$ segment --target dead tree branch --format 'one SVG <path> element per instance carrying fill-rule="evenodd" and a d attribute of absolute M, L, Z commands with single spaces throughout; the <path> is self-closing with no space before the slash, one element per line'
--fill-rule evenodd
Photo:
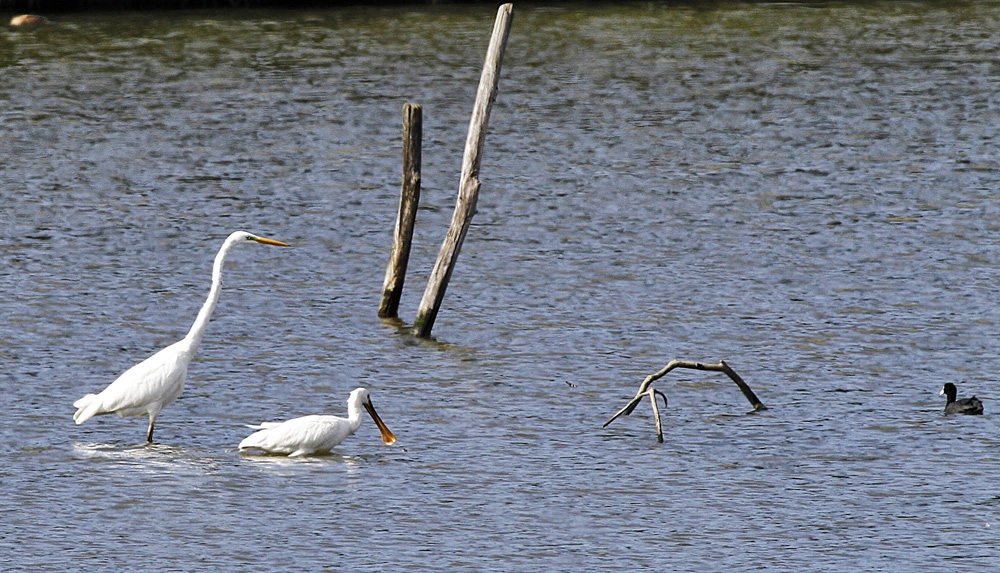
<path fill-rule="evenodd" d="M 658 394 L 663 397 L 665 406 L 668 402 L 665 394 L 651 387 L 652 383 L 664 376 L 675 368 L 686 368 L 707 371 L 713 371 L 722 372 L 729 376 L 737 385 L 756 411 L 767 410 L 766 406 L 760 401 L 746 382 L 724 361 L 713 364 L 709 364 L 675 359 L 671 361 L 659 371 L 646 377 L 640 385 L 636 395 L 620 410 L 602 426 L 606 427 L 621 415 L 630 415 L 641 400 L 646 397 L 650 398 L 655 419 L 657 431 L 658 442 L 663 442 L 661 421 L 656 396 Z"/>

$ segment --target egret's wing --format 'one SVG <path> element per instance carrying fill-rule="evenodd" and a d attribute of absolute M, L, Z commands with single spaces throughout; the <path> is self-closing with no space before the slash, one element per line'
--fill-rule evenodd
<path fill-rule="evenodd" d="M 74 416 L 79 424 L 95 415 L 117 412 L 121 415 L 135 415 L 147 413 L 152 409 L 158 410 L 178 396 L 182 390 L 191 356 L 182 343 L 176 343 L 163 349 L 127 370 L 101 392 L 92 398 L 87 396 L 77 401 L 74 405 L 81 409 Z"/>

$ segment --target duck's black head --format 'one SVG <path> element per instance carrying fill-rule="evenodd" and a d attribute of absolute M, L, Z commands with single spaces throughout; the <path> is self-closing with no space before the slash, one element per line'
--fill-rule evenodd
<path fill-rule="evenodd" d="M 957 393 L 957 389 L 954 384 L 949 382 L 944 385 L 939 395 L 947 395 L 947 402 L 950 403 L 956 400 Z"/>

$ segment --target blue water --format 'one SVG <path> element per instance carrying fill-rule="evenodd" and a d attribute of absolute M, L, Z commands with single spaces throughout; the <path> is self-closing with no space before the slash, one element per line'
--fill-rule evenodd
<path fill-rule="evenodd" d="M 989 570 L 998 557 L 997 348 L 1000 178 L 994 139 L 1000 121 L 997 3 L 827 3 L 591 6 L 517 6 L 484 154 L 481 199 L 430 341 L 406 334 L 452 213 L 465 134 L 495 9 L 490 7 L 58 14 L 46 28 L 0 31 L 0 190 L 0 316 L 3 320 L 0 539 L 5 568 L 28 570 L 435 570 L 926 571 Z M 226 235 L 237 228 L 289 242 L 294 248 L 241 247 L 229 257 L 224 292 L 180 398 L 160 415 L 154 445 L 144 445 L 146 420 L 105 417 L 74 426 L 72 402 L 186 333 L 208 291 L 212 258 Z M 343 413 L 349 391 L 364 385 L 399 443 L 385 447 L 368 421 L 330 456 L 296 460 L 242 455 L 235 450 L 251 424 L 313 413 Z M 376 317 L 398 197 L 401 107 L 410 100 L 424 105 L 423 196 L 399 325 Z M 678 370 L 656 384 L 670 398 L 659 445 L 648 404 L 602 428 L 648 375 L 673 358 L 730 363 L 770 409 L 756 414 L 725 375 Z M 948 380 L 985 401 L 984 417 L 945 417 L 939 389 Z"/>

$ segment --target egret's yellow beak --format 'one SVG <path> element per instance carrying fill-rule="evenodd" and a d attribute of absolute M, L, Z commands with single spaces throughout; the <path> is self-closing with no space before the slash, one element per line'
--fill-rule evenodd
<path fill-rule="evenodd" d="M 380 431 L 382 439 L 385 444 L 390 445 L 396 442 L 396 438 L 392 432 L 385 425 L 375 410 L 369 399 L 369 401 L 364 402 L 364 406 L 378 427 Z"/>
<path fill-rule="evenodd" d="M 289 245 L 283 242 L 271 239 L 260 237 L 253 237 L 253 240 L 259 243 L 264 244 L 279 246 L 288 247 Z"/>

